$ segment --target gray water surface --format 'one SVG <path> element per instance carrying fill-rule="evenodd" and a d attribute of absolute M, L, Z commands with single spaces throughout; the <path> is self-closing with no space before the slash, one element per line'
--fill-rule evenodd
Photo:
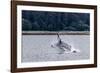
<path fill-rule="evenodd" d="M 55 35 L 22 35 L 22 62 L 38 62 L 53 61 L 57 61 L 72 60 L 78 60 L 89 59 L 90 55 L 90 39 L 89 35 L 61 35 L 60 38 L 65 42 L 69 44 L 75 48 L 75 49 L 79 49 L 81 51 L 77 53 L 67 53 L 59 54 L 60 51 L 61 53 L 61 49 L 57 48 L 53 48 L 52 49 L 51 44 L 57 41 L 57 36 Z"/>

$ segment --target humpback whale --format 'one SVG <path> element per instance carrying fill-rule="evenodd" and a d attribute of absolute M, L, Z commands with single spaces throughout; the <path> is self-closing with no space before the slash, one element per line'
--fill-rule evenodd
<path fill-rule="evenodd" d="M 62 52 L 60 52 L 61 54 L 66 53 L 72 53 L 70 52 L 75 53 L 80 52 L 80 50 L 72 48 L 74 47 L 72 46 L 67 43 L 63 41 L 62 40 L 57 32 L 57 42 L 56 42 L 52 44 L 51 43 L 51 47 L 56 48 L 58 48 L 62 50 Z"/>

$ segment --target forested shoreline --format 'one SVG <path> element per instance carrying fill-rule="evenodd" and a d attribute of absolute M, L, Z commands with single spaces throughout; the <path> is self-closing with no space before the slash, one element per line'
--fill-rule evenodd
<path fill-rule="evenodd" d="M 22 13 L 22 30 L 25 31 L 89 31 L 90 29 L 90 14 L 88 13 L 76 13 L 60 12 L 56 12 L 40 11 L 33 11 L 23 10 Z"/>

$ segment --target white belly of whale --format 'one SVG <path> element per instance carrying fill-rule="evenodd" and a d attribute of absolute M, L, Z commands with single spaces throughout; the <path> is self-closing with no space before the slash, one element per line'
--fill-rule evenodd
<path fill-rule="evenodd" d="M 73 47 L 75 46 L 69 45 L 72 47 L 70 49 L 64 48 L 66 47 L 61 47 L 57 46 L 57 43 L 59 42 L 52 42 L 51 45 L 51 47 L 56 49 L 59 48 L 65 51 L 61 52 L 62 53 L 76 53 L 80 52 L 80 50 L 75 48 Z M 67 44 L 65 41 L 64 43 L 66 43 L 66 45 L 64 44 L 64 46 L 69 46 Z"/>

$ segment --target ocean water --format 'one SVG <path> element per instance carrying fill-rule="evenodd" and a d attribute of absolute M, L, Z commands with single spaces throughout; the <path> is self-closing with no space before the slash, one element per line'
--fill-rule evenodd
<path fill-rule="evenodd" d="M 63 50 L 58 48 L 52 47 L 51 46 L 52 44 L 57 42 L 57 35 L 22 35 L 22 46 L 21 53 L 22 51 L 21 55 L 22 53 L 21 59 L 22 57 L 22 62 L 41 62 L 54 61 L 58 61 L 73 60 L 78 60 L 89 59 L 90 57 L 90 36 L 88 35 L 60 35 L 60 37 L 62 40 L 63 41 L 70 45 L 75 49 L 77 49 L 81 52 L 71 53 L 73 52 L 68 53 L 64 53 L 60 54 L 62 51 Z"/>

